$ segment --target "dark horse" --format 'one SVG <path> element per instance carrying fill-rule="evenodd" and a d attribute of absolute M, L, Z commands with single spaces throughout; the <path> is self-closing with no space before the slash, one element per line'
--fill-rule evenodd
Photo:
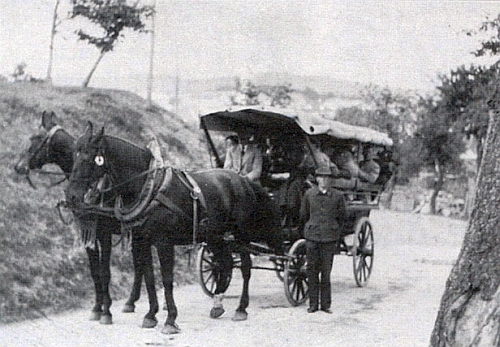
<path fill-rule="evenodd" d="M 112 324 L 110 309 L 112 302 L 109 292 L 110 276 L 110 258 L 112 246 L 112 235 L 121 233 L 121 224 L 114 216 L 95 215 L 95 238 L 88 243 L 85 248 L 88 256 L 91 275 L 95 286 L 95 304 L 92 310 L 91 320 L 98 320 L 103 324 Z M 28 150 L 24 152 L 15 167 L 15 171 L 19 174 L 25 175 L 29 178 L 30 170 L 40 169 L 46 164 L 57 164 L 68 179 L 72 171 L 75 140 L 66 130 L 56 124 L 53 113 L 44 112 L 42 116 L 42 132 L 31 137 L 31 143 Z M 134 282 L 130 296 L 121 312 L 134 312 L 136 302 L 140 296 L 142 276 L 151 278 L 145 282 L 153 285 L 146 290 L 155 293 L 152 263 L 143 257 L 149 255 L 143 250 L 133 249 L 133 253 L 142 254 L 142 258 L 134 257 Z M 150 303 L 150 310 L 144 320 L 143 327 L 154 327 L 156 323 L 153 318 L 158 311 L 158 301 L 153 299 Z"/>
<path fill-rule="evenodd" d="M 177 333 L 179 329 L 176 324 L 177 310 L 173 296 L 174 245 L 185 245 L 202 240 L 207 242 L 214 255 L 214 259 L 220 266 L 220 273 L 216 278 L 215 303 L 209 315 L 214 319 L 225 313 L 220 300 L 227 287 L 227 274 L 232 271 L 232 254 L 234 250 L 224 238 L 225 233 L 231 232 L 239 246 L 237 251 L 241 256 L 241 268 L 243 280 L 243 291 L 233 320 L 243 320 L 247 318 L 246 309 L 249 303 L 248 288 L 252 264 L 248 245 L 251 241 L 264 242 L 277 254 L 282 254 L 282 239 L 277 209 L 263 188 L 250 182 L 232 171 L 219 169 L 187 173 L 175 169 L 162 167 L 164 174 L 161 187 L 154 195 L 150 203 L 138 217 L 139 222 L 132 226 L 133 243 L 143 244 L 142 249 L 149 249 L 152 244 L 156 247 L 160 262 L 168 314 L 162 333 Z M 109 189 L 115 192 L 118 201 L 123 201 L 123 206 L 135 206 L 141 198 L 148 180 L 146 174 L 151 171 L 151 162 L 156 159 L 151 152 L 119 138 L 104 135 L 104 127 L 95 136 L 92 131 L 92 125 L 90 122 L 86 132 L 77 142 L 76 159 L 67 189 L 67 196 L 75 211 L 86 208 L 85 202 L 92 187 L 104 178 L 111 182 Z M 198 198 L 201 212 L 196 215 L 194 207 Z M 199 223 L 193 223 L 195 216 L 199 216 Z M 197 233 L 193 234 L 194 225 L 198 225 Z M 192 193 L 198 189 L 197 199 Z"/>

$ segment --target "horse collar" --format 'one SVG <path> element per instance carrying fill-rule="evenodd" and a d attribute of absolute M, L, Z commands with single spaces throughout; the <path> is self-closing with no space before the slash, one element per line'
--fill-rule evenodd
<path fill-rule="evenodd" d="M 50 143 L 50 141 L 55 133 L 58 131 L 64 129 L 61 127 L 62 126 L 56 125 L 52 127 L 48 133 L 47 138 L 47 142 Z"/>

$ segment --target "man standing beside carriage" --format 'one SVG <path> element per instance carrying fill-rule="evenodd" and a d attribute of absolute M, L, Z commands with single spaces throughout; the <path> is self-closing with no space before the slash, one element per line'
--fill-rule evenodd
<path fill-rule="evenodd" d="M 317 184 L 306 192 L 302 201 L 300 212 L 300 219 L 304 228 L 304 236 L 306 240 L 307 264 L 307 276 L 309 283 L 309 305 L 308 312 L 313 313 L 320 309 L 325 312 L 331 313 L 331 286 L 330 275 L 332 268 L 334 255 L 341 236 L 342 225 L 346 215 L 346 204 L 342 193 L 332 188 L 331 181 L 334 174 L 329 166 L 320 166 L 315 172 Z"/>

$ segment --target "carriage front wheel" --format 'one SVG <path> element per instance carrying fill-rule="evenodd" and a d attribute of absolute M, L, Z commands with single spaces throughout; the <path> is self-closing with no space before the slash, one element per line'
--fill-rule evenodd
<path fill-rule="evenodd" d="M 299 239 L 293 244 L 288 253 L 289 258 L 285 263 L 284 274 L 283 272 L 285 295 L 292 306 L 297 306 L 305 302 L 308 298 L 309 292 L 309 288 L 306 271 L 307 266 L 306 249 L 306 243 L 305 239 Z"/>
<path fill-rule="evenodd" d="M 197 272 L 200 285 L 204 293 L 210 297 L 214 296 L 217 283 L 217 279 L 220 273 L 220 265 L 214 258 L 214 256 L 208 245 L 202 244 L 198 251 L 197 258 Z M 227 275 L 227 279 L 223 282 L 225 285 L 220 292 L 225 292 L 229 285 L 232 277 L 232 271 Z"/>
<path fill-rule="evenodd" d="M 367 217 L 363 217 L 355 222 L 353 244 L 351 251 L 353 259 L 353 270 L 356 283 L 359 287 L 365 286 L 370 277 L 372 271 L 374 254 L 374 243 L 373 228 L 370 221 Z"/>

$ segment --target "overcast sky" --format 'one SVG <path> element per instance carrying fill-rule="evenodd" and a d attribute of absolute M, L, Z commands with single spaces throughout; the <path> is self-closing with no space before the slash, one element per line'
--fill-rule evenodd
<path fill-rule="evenodd" d="M 263 72 L 269 72 L 314 75 L 326 74 L 342 80 L 365 83 L 374 83 L 392 88 L 415 89 L 428 92 L 434 88 L 438 73 L 446 73 L 460 65 L 479 61 L 469 53 L 478 46 L 478 38 L 467 37 L 462 31 L 468 29 L 477 29 L 486 16 L 495 17 L 500 11 L 500 3 L 496 1 L 338 1 L 319 0 L 315 1 L 241 0 L 198 1 L 192 0 L 173 1 L 157 0 L 158 13 L 156 22 L 155 75 L 179 75 L 181 79 L 226 76 L 237 76 L 249 78 Z M 16 65 L 23 61 L 27 63 L 29 72 L 36 77 L 45 77 L 47 68 L 52 14 L 55 0 L 0 0 L 0 73 L 5 75 L 13 72 Z M 91 86 L 138 90 L 136 83 L 148 74 L 150 36 L 125 32 L 125 39 L 116 46 L 115 51 L 105 56 L 91 82 Z M 98 55 L 97 49 L 83 43 L 78 43 L 73 33 L 77 23 L 65 22 L 56 38 L 53 77 L 56 84 L 81 84 Z M 62 16 L 67 9 L 66 5 L 60 11 Z"/>

